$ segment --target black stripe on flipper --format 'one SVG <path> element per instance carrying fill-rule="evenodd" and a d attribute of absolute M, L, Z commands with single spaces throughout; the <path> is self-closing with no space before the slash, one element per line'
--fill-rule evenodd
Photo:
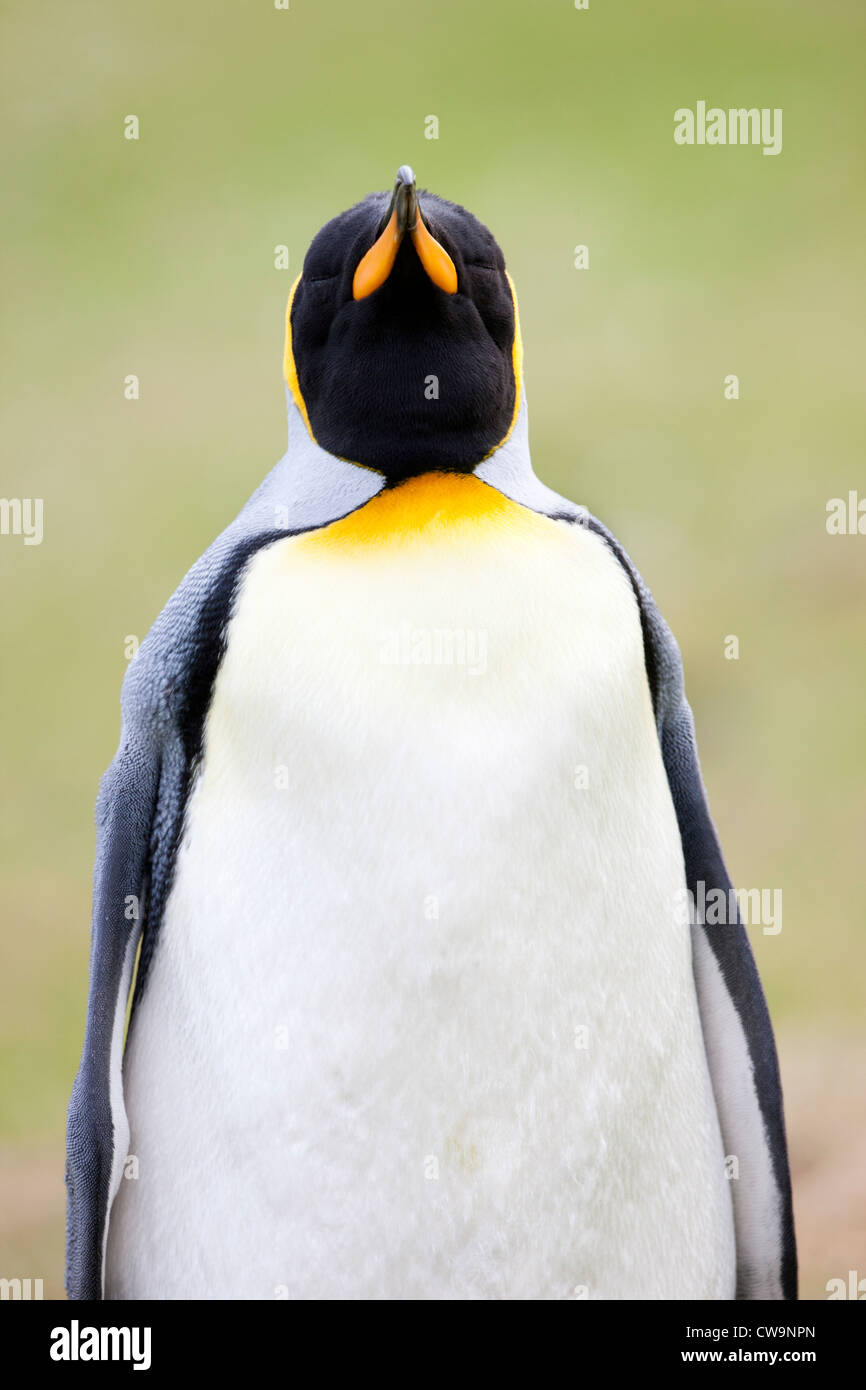
<path fill-rule="evenodd" d="M 748 935 L 737 905 L 731 922 L 702 926 L 744 1033 L 753 1070 L 756 1093 L 780 1201 L 782 1247 L 780 1269 L 783 1297 L 788 1300 L 797 1298 L 797 1262 L 792 1210 L 791 1184 L 785 1132 L 781 1083 L 773 1028 Z M 708 890 L 718 888 L 729 896 L 731 883 L 706 800 L 691 731 L 686 745 L 685 730 L 664 729 L 663 756 L 679 826 L 689 889 L 696 896 L 698 881 L 703 881 Z M 679 749 L 676 758 L 673 750 L 679 731 Z"/>

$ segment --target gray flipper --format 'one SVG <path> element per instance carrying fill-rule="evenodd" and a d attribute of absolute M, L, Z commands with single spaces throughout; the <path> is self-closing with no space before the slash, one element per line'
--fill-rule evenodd
<path fill-rule="evenodd" d="M 146 892 L 148 853 L 160 771 L 158 749 L 142 730 L 125 727 L 119 751 L 101 783 L 97 809 L 98 842 L 94 886 L 88 1014 L 82 1057 L 70 1100 L 67 1133 L 67 1289 L 70 1299 L 100 1298 L 105 1218 L 127 1151 L 128 1131 L 118 1093 L 126 1005 L 140 930 L 140 905 Z"/>
<path fill-rule="evenodd" d="M 135 999 L 143 989 L 170 888 L 186 803 L 199 758 L 205 718 L 237 586 L 247 561 L 262 547 L 278 539 L 325 525 L 361 505 L 382 488 L 382 478 L 326 455 L 310 439 L 299 420 L 295 421 L 293 450 L 280 461 L 234 521 L 195 564 L 163 610 L 130 665 L 123 687 L 121 743 L 115 758 L 101 782 L 98 803 L 88 1011 L 81 1063 L 72 1091 L 67 1124 L 67 1292 L 71 1299 L 101 1299 L 108 1213 L 122 1176 L 129 1140 L 122 1085 L 123 1030 L 136 949 L 141 937 Z"/>
<path fill-rule="evenodd" d="M 735 921 L 715 927 L 698 922 L 693 926 L 694 971 L 708 1060 L 726 1155 L 737 1158 L 739 1175 L 731 1181 L 736 1235 L 738 1299 L 796 1299 L 797 1267 L 790 1183 L 780 1078 L 772 1028 L 748 937 L 737 913 Z M 685 697 L 681 654 L 647 587 L 619 543 L 596 519 L 586 515 L 577 519 L 603 538 L 628 573 L 638 602 L 644 638 L 645 659 L 663 757 L 682 839 L 687 885 L 695 901 L 701 901 L 696 885 L 704 883 L 705 893 L 721 889 L 730 903 L 730 881 L 709 811 L 699 766 L 692 714 Z"/>

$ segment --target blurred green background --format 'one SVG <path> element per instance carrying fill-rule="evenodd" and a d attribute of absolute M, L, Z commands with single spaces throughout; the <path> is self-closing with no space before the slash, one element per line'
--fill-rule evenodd
<path fill-rule="evenodd" d="M 805 1295 L 822 1298 L 827 1279 L 866 1269 L 863 965 L 865 537 L 827 535 L 825 503 L 866 484 L 863 462 L 862 146 L 866 12 L 859 0 L 736 0 L 713 8 L 682 0 L 558 3 L 292 0 L 288 12 L 260 3 L 89 0 L 47 7 L 6 0 L 1 26 L 5 194 L 2 495 L 44 498 L 44 543 L 2 535 L 2 1027 L 0 1275 L 44 1277 L 46 1297 L 62 1296 L 64 1112 L 84 1025 L 94 793 L 117 740 L 125 638 L 144 634 L 181 577 L 284 450 L 285 414 L 281 369 L 284 298 L 321 223 L 412 163 L 422 184 L 471 208 L 497 235 L 520 293 L 535 470 L 552 486 L 594 509 L 625 542 L 681 642 L 713 809 L 735 884 L 784 890 L 782 934 L 751 932 L 777 1028 L 789 1111 Z M 784 108 L 784 151 L 774 159 L 751 147 L 676 147 L 674 109 L 707 105 Z M 290 271 L 274 269 L 274 246 L 290 247 Z M 573 269 L 574 246 L 589 245 L 590 269 Z M 726 374 L 740 376 L 740 400 L 723 398 Z M 124 377 L 140 376 L 140 400 L 124 399 Z M 140 140 L 124 139 L 126 115 L 139 116 Z M 740 660 L 724 659 L 727 635 L 739 636 Z M 439 117 L 439 140 L 424 139 L 429 114 Z"/>

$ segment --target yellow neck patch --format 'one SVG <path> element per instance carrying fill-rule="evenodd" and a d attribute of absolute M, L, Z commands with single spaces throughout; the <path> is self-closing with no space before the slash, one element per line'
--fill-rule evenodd
<path fill-rule="evenodd" d="M 295 544 L 302 549 L 369 547 L 379 549 L 394 545 L 460 543 L 471 533 L 474 540 L 480 530 L 496 534 L 507 528 L 512 535 L 515 525 L 536 529 L 550 524 L 548 520 L 513 502 L 472 474 L 430 472 L 410 479 L 392 488 L 385 489 L 353 513 L 321 529 L 298 538 Z"/>

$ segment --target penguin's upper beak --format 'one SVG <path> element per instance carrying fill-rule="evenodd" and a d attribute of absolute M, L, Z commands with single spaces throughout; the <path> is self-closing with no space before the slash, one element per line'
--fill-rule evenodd
<path fill-rule="evenodd" d="M 431 280 L 446 293 L 453 294 L 457 289 L 457 272 L 451 257 L 429 231 L 424 222 L 418 201 L 414 172 L 405 164 L 398 171 L 391 200 L 385 216 L 384 228 L 357 266 L 353 281 L 353 297 L 357 300 L 365 298 L 385 283 L 392 269 L 404 235 L 408 232 L 423 267 Z"/>

